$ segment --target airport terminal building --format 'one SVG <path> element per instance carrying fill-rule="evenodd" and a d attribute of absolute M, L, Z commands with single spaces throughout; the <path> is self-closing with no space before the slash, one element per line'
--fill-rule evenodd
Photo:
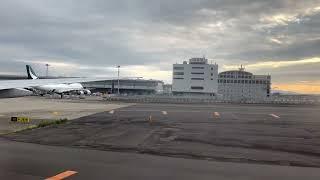
<path fill-rule="evenodd" d="M 218 93 L 224 97 L 222 98 L 233 101 L 252 100 L 262 100 L 270 96 L 271 80 L 271 75 L 253 75 L 252 73 L 244 71 L 244 68 L 241 67 L 239 70 L 227 71 L 219 73 L 218 82 Z"/>
<path fill-rule="evenodd" d="M 163 85 L 164 85 L 163 81 L 155 80 L 133 79 L 120 79 L 119 82 L 119 90 L 121 94 L 136 95 L 158 94 L 162 94 L 163 92 Z M 92 90 L 92 92 L 103 92 L 112 94 L 116 94 L 118 90 L 118 80 L 106 80 L 102 81 L 99 81 L 83 83 L 81 84 L 85 87 Z"/>
<path fill-rule="evenodd" d="M 173 71 L 172 88 L 172 92 L 174 95 L 185 94 L 201 94 L 213 96 L 217 93 L 218 89 L 218 85 L 217 81 L 218 75 L 218 64 L 208 64 L 208 59 L 204 58 L 190 58 L 189 63 L 186 61 L 184 61 L 183 64 L 173 64 Z"/>

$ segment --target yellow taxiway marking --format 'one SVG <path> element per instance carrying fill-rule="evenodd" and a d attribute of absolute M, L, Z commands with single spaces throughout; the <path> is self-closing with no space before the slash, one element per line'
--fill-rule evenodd
<path fill-rule="evenodd" d="M 214 116 L 216 117 L 220 117 L 220 116 L 219 112 L 214 112 Z"/>
<path fill-rule="evenodd" d="M 53 112 L 52 113 L 52 114 L 57 115 L 59 115 L 59 112 L 55 112 L 57 111 Z"/>
<path fill-rule="evenodd" d="M 112 110 L 108 112 L 111 114 L 114 114 L 114 110 Z"/>
<path fill-rule="evenodd" d="M 162 111 L 162 112 L 163 115 L 167 115 L 168 114 L 167 111 Z"/>
<path fill-rule="evenodd" d="M 72 171 L 68 170 L 68 171 L 63 172 L 54 176 L 44 179 L 46 180 L 61 180 L 73 175 L 77 173 L 76 171 Z"/>
<path fill-rule="evenodd" d="M 281 118 L 280 117 L 274 114 L 268 114 L 271 116 L 277 119 Z"/>

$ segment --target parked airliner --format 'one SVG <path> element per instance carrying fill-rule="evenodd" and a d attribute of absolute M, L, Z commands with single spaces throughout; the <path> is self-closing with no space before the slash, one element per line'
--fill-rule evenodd
<path fill-rule="evenodd" d="M 28 75 L 28 79 L 10 80 L 4 80 L 0 81 L 0 92 L 2 92 L 10 94 L 11 91 L 18 90 L 22 91 L 31 90 L 41 93 L 38 94 L 43 95 L 48 93 L 51 94 L 59 94 L 62 98 L 64 94 L 68 94 L 75 93 L 79 95 L 86 94 L 91 94 L 91 91 L 89 89 L 85 89 L 80 83 L 87 82 L 101 81 L 110 80 L 115 80 L 119 78 L 94 78 L 96 77 L 90 78 L 71 78 L 49 79 L 40 79 L 36 74 L 30 65 L 26 65 L 27 73 Z"/>
<path fill-rule="evenodd" d="M 63 98 L 63 95 L 66 94 L 72 94 L 84 95 L 82 94 L 90 95 L 91 93 L 91 91 L 87 89 L 86 89 L 79 83 L 69 83 L 71 84 L 65 83 L 61 83 L 63 84 L 52 84 L 37 86 L 33 86 L 32 89 L 38 91 L 36 92 L 40 92 L 40 95 L 49 94 L 57 94 L 61 95 L 61 98 Z M 26 65 L 27 73 L 28 75 L 28 79 L 32 79 L 35 80 L 39 79 L 38 77 L 30 65 Z"/>

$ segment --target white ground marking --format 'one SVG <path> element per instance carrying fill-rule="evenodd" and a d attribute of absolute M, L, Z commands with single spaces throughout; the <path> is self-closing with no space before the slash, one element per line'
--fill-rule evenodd
<path fill-rule="evenodd" d="M 214 116 L 219 117 L 220 117 L 220 116 L 219 112 L 214 112 Z"/>
<path fill-rule="evenodd" d="M 114 110 L 112 110 L 108 112 L 111 114 L 114 114 Z"/>
<path fill-rule="evenodd" d="M 277 119 L 281 118 L 280 117 L 274 114 L 268 114 L 271 116 Z"/>
<path fill-rule="evenodd" d="M 163 115 L 167 115 L 168 114 L 167 111 L 162 111 L 162 112 Z"/>

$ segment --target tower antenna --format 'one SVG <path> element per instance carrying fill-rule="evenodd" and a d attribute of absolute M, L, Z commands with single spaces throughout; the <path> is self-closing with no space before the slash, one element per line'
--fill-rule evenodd
<path fill-rule="evenodd" d="M 245 69 L 243 65 L 241 64 L 240 68 L 239 69 L 240 71 L 244 71 Z"/>

